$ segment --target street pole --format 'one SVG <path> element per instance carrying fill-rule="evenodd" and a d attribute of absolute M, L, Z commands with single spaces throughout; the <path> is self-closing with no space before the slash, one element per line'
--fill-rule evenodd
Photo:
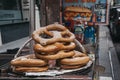
<path fill-rule="evenodd" d="M 32 34 L 35 29 L 35 0 L 30 0 L 30 20 L 29 25 L 30 23 L 29 32 L 29 38 L 30 36 L 30 39 Z M 32 40 L 30 43 L 30 53 L 33 53 L 33 46 L 34 42 Z"/>

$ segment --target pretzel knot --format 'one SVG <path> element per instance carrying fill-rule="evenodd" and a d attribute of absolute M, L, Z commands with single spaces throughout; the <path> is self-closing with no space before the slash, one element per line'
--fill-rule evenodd
<path fill-rule="evenodd" d="M 72 69 L 79 68 L 86 65 L 89 61 L 90 59 L 87 55 L 75 50 L 74 53 L 76 54 L 73 56 L 68 58 L 64 58 L 60 60 L 61 68 L 66 69 Z"/>
<path fill-rule="evenodd" d="M 42 45 L 46 45 L 51 44 L 57 42 L 72 42 L 75 38 L 74 34 L 70 32 L 67 28 L 59 24 L 52 24 L 45 27 L 42 27 L 39 29 L 33 32 L 32 37 L 34 40 Z"/>
<path fill-rule="evenodd" d="M 66 43 L 65 44 L 63 43 L 56 42 L 56 43 L 49 45 L 43 46 L 40 44 L 35 44 L 34 47 L 34 51 L 38 53 L 41 53 L 42 52 L 46 54 L 47 53 L 51 54 L 49 53 L 52 52 L 53 52 L 61 50 L 73 50 L 76 46 L 74 42 Z"/>

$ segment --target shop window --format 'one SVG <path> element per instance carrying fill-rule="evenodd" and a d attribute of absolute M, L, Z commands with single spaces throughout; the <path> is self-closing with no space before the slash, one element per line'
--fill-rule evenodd
<path fill-rule="evenodd" d="M 14 10 L 18 9 L 17 6 L 17 1 L 19 0 L 0 0 L 0 9 L 3 10 Z"/>
<path fill-rule="evenodd" d="M 26 14 L 23 10 L 22 7 L 22 0 L 0 0 L 0 46 L 13 41 L 23 38 L 28 36 L 29 32 L 29 22 L 27 18 L 29 17 L 28 13 L 29 15 L 29 10 Z M 24 12 L 25 16 L 28 16 L 28 17 L 24 17 L 23 14 Z"/>

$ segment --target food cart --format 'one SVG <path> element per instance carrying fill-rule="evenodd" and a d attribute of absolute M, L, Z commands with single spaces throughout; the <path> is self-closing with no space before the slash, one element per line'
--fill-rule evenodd
<path fill-rule="evenodd" d="M 95 77 L 95 68 L 94 70 L 95 62 L 95 54 L 94 54 L 96 51 L 96 46 L 91 45 L 87 44 L 80 44 L 82 43 L 78 40 L 76 43 L 78 44 L 78 48 L 81 48 L 84 53 L 84 50 L 86 50 L 88 55 L 91 57 L 92 62 L 90 62 L 85 66 L 78 69 L 64 70 L 54 69 L 46 72 L 30 73 L 17 73 L 12 71 L 11 67 L 10 62 L 1 66 L 0 80 L 1 79 L 12 79 L 10 80 L 18 79 L 22 79 L 20 80 L 26 79 L 30 79 L 37 80 L 35 79 L 47 80 L 45 79 L 55 80 L 59 79 L 66 80 L 72 79 L 73 80 L 93 80 Z M 34 44 L 32 40 L 31 39 L 31 35 L 32 33 L 35 29 L 35 19 L 34 15 L 35 17 L 34 9 L 35 5 L 34 0 L 30 0 L 30 6 L 31 4 L 30 11 L 30 37 L 21 47 L 14 56 L 13 54 L 12 57 L 12 58 L 16 58 L 21 52 L 24 56 L 25 53 L 31 53 L 33 52 L 32 48 L 33 50 L 33 44 Z M 62 25 L 63 21 L 61 21 L 62 20 L 61 17 L 63 18 L 64 17 L 60 12 L 60 16 L 61 16 L 59 21 Z M 63 0 L 68 2 L 75 1 L 80 1 L 78 0 Z M 26 50 L 26 46 L 29 42 L 30 43 L 29 48 L 28 46 Z M 46 23 L 49 23 L 49 19 L 48 22 Z M 61 2 L 61 0 L 60 0 L 60 4 Z M 90 0 L 93 1 L 95 0 Z M 47 7 L 46 10 L 48 9 Z M 90 15 L 92 14 L 87 14 Z M 45 18 L 48 19 L 50 18 Z"/>

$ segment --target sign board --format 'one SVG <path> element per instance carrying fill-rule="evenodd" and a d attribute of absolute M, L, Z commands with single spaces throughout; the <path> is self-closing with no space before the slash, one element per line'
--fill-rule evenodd
<path fill-rule="evenodd" d="M 63 22 L 69 18 L 72 18 L 79 14 L 83 19 L 84 20 L 86 20 L 88 22 L 92 22 L 96 24 L 97 25 L 102 24 L 107 25 L 108 23 L 108 7 L 107 0 L 63 0 L 62 4 L 63 10 Z"/>
<path fill-rule="evenodd" d="M 64 24 L 70 31 L 74 33 L 77 39 L 78 40 L 82 43 L 93 43 L 93 45 L 96 41 L 95 37 L 96 39 L 95 33 L 96 35 L 95 26 L 98 25 L 107 25 L 108 23 L 108 7 L 107 0 L 62 0 L 62 23 L 64 23 Z"/>

